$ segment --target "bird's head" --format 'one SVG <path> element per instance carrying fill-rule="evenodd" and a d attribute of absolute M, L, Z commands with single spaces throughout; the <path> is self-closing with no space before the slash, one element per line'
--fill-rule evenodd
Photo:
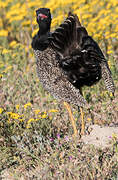
<path fill-rule="evenodd" d="M 38 25 L 39 23 L 39 28 L 45 31 L 46 30 L 50 29 L 51 20 L 51 16 L 50 9 L 46 8 L 38 8 L 40 9 L 36 10 L 36 18 Z"/>

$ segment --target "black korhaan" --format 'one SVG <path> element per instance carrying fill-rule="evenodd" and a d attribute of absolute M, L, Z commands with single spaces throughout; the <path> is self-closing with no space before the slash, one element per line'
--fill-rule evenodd
<path fill-rule="evenodd" d="M 69 13 L 66 19 L 54 32 L 50 33 L 51 17 L 50 10 L 46 8 L 41 8 L 36 11 L 36 15 L 38 26 L 39 24 L 39 29 L 38 33 L 34 37 L 32 43 L 32 47 L 34 50 L 35 55 L 37 64 L 37 70 L 39 78 L 43 85 L 45 89 L 49 91 L 53 96 L 63 101 L 74 104 L 78 106 L 84 106 L 86 102 L 82 95 L 81 88 L 85 85 L 90 86 L 98 82 L 102 77 L 104 81 L 107 89 L 114 94 L 115 90 L 114 84 L 111 76 L 111 72 L 108 66 L 108 64 L 100 48 L 96 42 L 92 38 L 88 33 L 85 28 L 81 25 L 78 18 L 76 14 Z"/>
<path fill-rule="evenodd" d="M 62 88 L 64 92 L 64 83 L 69 83 L 69 90 L 70 88 L 70 83 L 78 89 L 78 95 L 74 92 L 76 88 L 72 89 L 73 94 L 72 99 L 75 93 L 77 100 L 74 102 L 68 99 L 66 93 L 65 97 L 65 101 L 66 100 L 74 104 L 81 105 L 86 101 L 82 100 L 82 104 L 79 100 L 78 97 L 82 97 L 79 94 L 81 87 L 85 85 L 90 86 L 97 82 L 102 78 L 104 79 L 107 89 L 114 94 L 115 89 L 113 81 L 111 76 L 111 72 L 108 66 L 108 64 L 102 52 L 97 43 L 93 40 L 91 36 L 89 36 L 85 28 L 81 26 L 81 25 L 77 16 L 69 12 L 67 19 L 52 33 L 50 33 L 51 17 L 50 10 L 46 8 L 41 8 L 36 11 L 37 18 L 37 22 L 39 26 L 39 31 L 34 37 L 32 43 L 32 48 L 34 49 L 37 61 L 38 69 L 40 69 L 39 65 L 41 64 L 42 70 L 40 71 L 38 70 L 39 77 L 43 83 L 43 79 L 41 77 L 43 70 L 43 74 L 47 78 L 48 84 L 46 85 L 44 80 L 44 87 L 49 85 L 48 89 L 52 95 L 60 96 L 60 99 L 64 100 L 64 94 L 62 98 L 62 94 L 61 91 Z M 51 90 L 56 88 L 51 88 L 53 83 L 53 86 L 57 86 L 59 81 L 59 86 L 62 80 L 62 85 L 57 88 L 61 89 L 56 93 Z M 67 89 L 66 85 L 65 87 L 66 91 Z M 68 90 L 69 95 L 70 97 L 70 93 Z M 61 72 L 58 74 L 59 70 Z M 80 100 L 82 99 L 84 98 L 80 98 Z M 56 70 L 58 68 L 57 72 Z"/>

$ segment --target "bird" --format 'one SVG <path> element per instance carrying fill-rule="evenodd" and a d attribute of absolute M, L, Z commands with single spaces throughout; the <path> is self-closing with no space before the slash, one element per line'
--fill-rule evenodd
<path fill-rule="evenodd" d="M 36 19 L 39 26 L 39 30 L 37 34 L 33 37 L 32 44 L 31 44 L 35 54 L 37 69 L 38 77 L 44 88 L 46 90 L 52 95 L 56 98 L 63 102 L 67 109 L 69 113 L 70 119 L 71 120 L 74 132 L 74 136 L 78 135 L 75 123 L 70 106 L 70 103 L 80 107 L 80 111 L 82 116 L 81 134 L 84 134 L 84 122 L 82 109 L 87 103 L 82 94 L 82 86 L 91 86 L 97 83 L 100 79 L 104 80 L 106 87 L 114 96 L 115 88 L 110 69 L 103 53 L 96 41 L 92 37 L 88 35 L 86 28 L 82 26 L 77 15 L 69 11 L 67 18 L 52 32 L 50 31 L 51 23 L 52 17 L 51 19 L 51 14 L 50 9 L 46 8 L 39 8 L 36 12 Z"/>

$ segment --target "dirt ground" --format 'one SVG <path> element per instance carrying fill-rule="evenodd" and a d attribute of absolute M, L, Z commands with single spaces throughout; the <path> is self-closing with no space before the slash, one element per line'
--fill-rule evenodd
<path fill-rule="evenodd" d="M 96 147 L 103 149 L 107 147 L 113 146 L 112 145 L 113 139 L 116 140 L 118 140 L 118 127 L 101 127 L 98 125 L 93 125 L 89 127 L 89 130 L 90 134 L 82 137 L 83 142 L 86 144 L 90 144 L 95 146 Z"/>

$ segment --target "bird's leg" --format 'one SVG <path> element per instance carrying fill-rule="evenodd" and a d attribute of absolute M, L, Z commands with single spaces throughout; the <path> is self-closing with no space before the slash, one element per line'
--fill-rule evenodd
<path fill-rule="evenodd" d="M 73 128 L 74 132 L 74 136 L 77 136 L 77 131 L 76 126 L 72 113 L 70 106 L 67 102 L 64 102 L 64 105 L 68 111 L 70 118 Z"/>
<path fill-rule="evenodd" d="M 84 135 L 85 131 L 84 133 L 85 129 L 85 125 L 84 118 L 84 113 L 82 107 L 80 107 L 81 118 L 82 122 L 81 127 L 81 135 Z"/>

